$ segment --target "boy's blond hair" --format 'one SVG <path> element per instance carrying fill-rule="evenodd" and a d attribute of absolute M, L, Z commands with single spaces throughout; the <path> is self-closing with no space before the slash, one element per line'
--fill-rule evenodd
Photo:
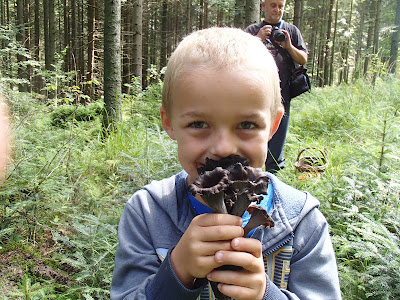
<path fill-rule="evenodd" d="M 274 120 L 277 110 L 281 105 L 281 97 L 278 72 L 275 61 L 270 53 L 259 39 L 239 29 L 231 28 L 221 28 L 215 27 L 197 31 L 184 38 L 171 56 L 167 66 L 162 95 L 162 104 L 167 114 L 170 114 L 170 110 L 174 86 L 179 80 L 202 69 L 220 71 L 240 72 L 242 76 L 247 77 L 255 84 L 266 90 L 264 94 L 269 95 L 273 102 L 271 106 L 271 114 L 272 120 Z"/>

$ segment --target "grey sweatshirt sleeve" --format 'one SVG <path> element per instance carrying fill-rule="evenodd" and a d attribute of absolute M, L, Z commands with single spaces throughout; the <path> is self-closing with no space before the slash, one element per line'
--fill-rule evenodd
<path fill-rule="evenodd" d="M 320 299 L 331 300 L 340 300 L 341 296 L 337 266 L 333 247 L 329 233 L 328 223 L 318 208 L 314 208 L 305 216 L 295 230 L 294 245 L 293 243 L 294 252 L 290 267 L 291 271 L 289 277 L 288 290 L 294 293 L 296 297 L 291 298 L 288 292 L 289 299 L 309 299 L 316 300 Z"/>
<path fill-rule="evenodd" d="M 121 216 L 118 232 L 119 236 L 119 244 L 116 252 L 115 265 L 113 275 L 111 291 L 111 299 L 115 300 L 128 299 L 196 299 L 199 294 L 206 284 L 207 280 L 198 280 L 194 289 L 188 289 L 179 281 L 174 272 L 170 262 L 170 251 L 162 263 L 158 257 L 152 243 L 146 227 L 146 222 L 142 219 L 140 215 L 128 202 Z"/>
<path fill-rule="evenodd" d="M 276 300 L 280 299 L 303 300 L 341 300 L 341 295 L 336 260 L 328 229 L 328 224 L 325 218 L 316 206 L 308 212 L 300 222 L 294 231 L 293 250 L 294 250 L 290 265 L 290 272 L 287 290 L 281 289 L 268 279 L 267 284 L 267 288 L 263 300 Z"/>

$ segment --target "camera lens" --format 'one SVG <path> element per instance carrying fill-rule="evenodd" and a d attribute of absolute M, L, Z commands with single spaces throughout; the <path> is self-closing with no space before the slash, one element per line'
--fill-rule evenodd
<path fill-rule="evenodd" d="M 286 36 L 285 35 L 281 30 L 277 29 L 276 29 L 272 31 L 272 38 L 273 40 L 278 42 L 282 42 L 286 40 Z"/>

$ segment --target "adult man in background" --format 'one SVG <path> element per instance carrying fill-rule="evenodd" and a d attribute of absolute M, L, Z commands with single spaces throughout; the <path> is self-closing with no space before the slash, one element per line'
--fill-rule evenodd
<path fill-rule="evenodd" d="M 268 144 L 269 150 L 268 156 L 266 162 L 266 170 L 274 173 L 285 167 L 285 160 L 283 157 L 283 149 L 285 142 L 289 123 L 290 109 L 290 98 L 289 80 L 292 74 L 295 64 L 304 65 L 307 61 L 307 49 L 300 31 L 297 27 L 282 20 L 286 0 L 262 0 L 262 9 L 265 15 L 265 19 L 257 24 L 252 24 L 247 27 L 245 31 L 260 38 L 271 52 L 274 57 L 279 70 L 280 84 L 283 104 L 285 109 L 285 114 L 277 131 Z M 285 35 L 278 38 L 276 33 L 277 28 Z"/>

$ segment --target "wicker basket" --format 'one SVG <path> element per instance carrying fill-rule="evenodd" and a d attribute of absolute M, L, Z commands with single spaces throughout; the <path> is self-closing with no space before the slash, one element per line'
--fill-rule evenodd
<path fill-rule="evenodd" d="M 300 151 L 297 157 L 295 164 L 296 170 L 300 172 L 324 172 L 328 164 L 328 161 L 326 155 L 326 150 L 324 151 L 315 147 L 307 147 Z M 306 156 L 307 154 L 311 154 L 311 156 Z"/>

